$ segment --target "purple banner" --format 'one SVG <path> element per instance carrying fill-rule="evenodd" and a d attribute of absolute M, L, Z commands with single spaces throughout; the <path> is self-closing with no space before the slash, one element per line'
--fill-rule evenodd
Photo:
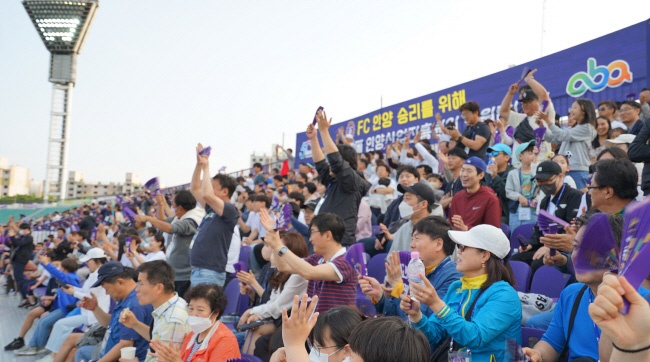
<path fill-rule="evenodd" d="M 360 276 L 367 276 L 367 269 L 366 262 L 364 258 L 364 247 L 363 243 L 357 243 L 349 247 L 345 255 L 345 259 L 350 263 Z"/>
<path fill-rule="evenodd" d="M 330 132 L 333 139 L 340 127 L 354 134 L 353 145 L 358 152 L 383 151 L 388 145 L 405 138 L 407 134 L 422 131 L 422 139 L 430 139 L 433 134 L 442 134 L 434 118 L 435 113 L 441 113 L 443 124 L 454 123 L 461 132 L 466 128 L 459 109 L 462 104 L 471 100 L 479 102 L 481 119 L 498 119 L 501 102 L 510 85 L 518 81 L 525 72 L 524 68 L 537 69 L 535 77 L 549 91 L 554 108 L 559 116 L 566 116 L 574 100 L 580 97 L 590 98 L 596 104 L 603 100 L 625 101 L 627 93 L 636 92 L 648 85 L 648 36 L 650 25 L 645 21 L 618 31 L 547 56 L 468 82 L 369 112 L 331 126 Z M 311 162 L 311 144 L 303 131 L 296 136 L 296 167 L 303 162 Z M 510 106 L 521 111 L 521 104 L 515 99 Z"/>
<path fill-rule="evenodd" d="M 582 238 L 582 241 L 578 249 L 574 251 L 574 267 L 577 273 L 587 273 L 591 271 L 606 269 L 611 270 L 618 269 L 618 252 L 616 248 L 616 242 L 609 223 L 608 215 L 600 213 L 594 215 L 589 221 Z"/>

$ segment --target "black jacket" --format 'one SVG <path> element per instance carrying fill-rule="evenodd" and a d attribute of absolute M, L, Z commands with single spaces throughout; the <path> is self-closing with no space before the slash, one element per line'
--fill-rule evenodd
<path fill-rule="evenodd" d="M 650 194 L 650 146 L 647 141 L 650 140 L 650 120 L 644 120 L 640 131 L 636 136 L 634 140 L 630 145 L 628 151 L 628 156 L 632 162 L 643 162 L 644 166 L 642 174 L 642 189 L 645 195 Z"/>
<path fill-rule="evenodd" d="M 34 241 L 32 235 L 26 235 L 21 237 L 19 236 L 14 236 L 10 238 L 10 242 L 8 243 L 12 249 L 12 262 L 19 263 L 26 263 L 32 259 L 32 252 L 34 249 Z"/>
<path fill-rule="evenodd" d="M 557 206 L 554 215 L 563 220 L 570 223 L 577 216 L 582 198 L 582 192 L 572 188 L 569 185 L 565 184 L 565 191 L 560 196 L 559 192 L 557 195 L 548 195 L 543 198 L 540 204 L 540 210 L 546 210 L 552 197 L 553 197 L 553 201 Z M 543 235 L 537 224 L 535 224 L 533 233 L 529 242 L 533 246 L 533 250 L 537 249 L 542 246 L 540 239 Z M 558 230 L 558 233 L 564 233 L 564 230 Z M 560 200 L 556 199 L 561 196 Z"/>
<path fill-rule="evenodd" d="M 78 225 L 81 231 L 82 230 L 88 231 L 88 237 L 93 228 L 97 226 L 96 223 L 95 219 L 91 216 L 86 216 Z"/>
<path fill-rule="evenodd" d="M 509 200 L 506 196 L 506 183 L 507 177 L 510 171 L 516 169 L 511 165 L 509 164 L 504 172 L 497 173 L 493 179 L 488 173 L 485 174 L 486 176 L 485 184 L 490 187 L 494 190 L 501 203 L 502 215 L 502 222 L 504 219 L 506 223 L 509 223 Z"/>
<path fill-rule="evenodd" d="M 332 213 L 338 215 L 344 220 L 346 228 L 342 243 L 345 247 L 354 244 L 356 240 L 355 234 L 358 216 L 358 210 L 362 197 L 367 194 L 371 186 L 369 182 L 365 180 L 362 174 L 356 170 L 352 169 L 348 162 L 344 161 L 340 153 L 337 152 L 326 155 L 329 162 L 322 160 L 316 163 L 316 167 L 322 184 L 327 187 L 324 201 L 320 208 L 319 213 Z M 330 169 L 334 176 L 330 175 Z"/>

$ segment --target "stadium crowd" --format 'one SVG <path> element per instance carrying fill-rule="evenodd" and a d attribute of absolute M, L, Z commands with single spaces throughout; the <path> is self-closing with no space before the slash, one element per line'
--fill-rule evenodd
<path fill-rule="evenodd" d="M 210 149 L 197 145 L 196 164 L 188 190 L 157 190 L 125 195 L 32 220 L 12 218 L 0 228 L 5 289 L 21 295 L 20 307 L 30 311 L 15 339 L 3 348 L 20 356 L 38 356 L 39 361 L 164 362 L 219 361 L 443 361 L 451 360 L 496 361 L 650 361 L 650 279 L 637 289 L 604 263 L 588 270 L 574 267 L 581 254 L 591 251 L 598 239 L 589 230 L 590 220 L 603 213 L 617 242 L 624 233 L 626 211 L 650 193 L 650 88 L 641 89 L 638 100 L 607 100 L 595 105 L 590 99 L 576 99 L 567 113 L 568 124 L 560 124 L 560 114 L 533 69 L 523 80 L 506 88 L 498 119 L 481 119 L 479 105 L 471 100 L 459 107 L 465 124 L 462 134 L 455 123 L 444 124 L 440 117 L 430 140 L 418 133 L 390 145 L 382 152 L 357 153 L 342 131 L 333 140 L 326 112 L 320 108 L 306 129 L 314 162 L 295 165 L 292 149 L 283 149 L 289 168 L 270 170 L 256 163 L 251 174 L 236 177 L 210 171 Z M 425 268 L 420 275 L 408 275 L 410 258 L 420 259 Z M 569 225 L 549 230 L 545 214 Z M 511 107 L 516 96 L 522 107 L 521 113 Z"/>

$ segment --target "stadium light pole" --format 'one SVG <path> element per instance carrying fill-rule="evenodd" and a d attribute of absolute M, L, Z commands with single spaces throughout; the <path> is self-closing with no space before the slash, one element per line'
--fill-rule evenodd
<path fill-rule="evenodd" d="M 76 61 L 98 7 L 98 0 L 82 0 L 78 1 L 54 0 L 24 0 L 23 5 L 43 42 L 47 49 L 51 54 L 49 80 L 53 85 L 47 164 L 44 191 L 44 201 L 48 203 L 50 195 L 60 200 L 64 200 L 66 196 L 67 160 L 68 137 L 70 126 L 70 115 L 72 92 L 76 79 Z"/>

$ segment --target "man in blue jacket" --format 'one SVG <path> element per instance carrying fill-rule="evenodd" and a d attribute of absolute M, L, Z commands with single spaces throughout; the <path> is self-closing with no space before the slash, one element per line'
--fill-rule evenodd
<path fill-rule="evenodd" d="M 49 337 L 52 328 L 57 321 L 66 317 L 69 312 L 76 307 L 76 298 L 64 292 L 61 287 L 67 285 L 76 287 L 80 287 L 81 283 L 76 273 L 78 266 L 75 260 L 68 258 L 61 262 L 61 270 L 54 266 L 49 256 L 41 254 L 38 258 L 40 263 L 51 276 L 59 285 L 58 289 L 51 308 L 47 314 L 43 315 L 37 323 L 35 332 L 29 342 L 29 346 L 19 350 L 15 351 L 16 355 L 23 356 L 31 356 L 46 352 L 45 346 Z M 13 347 L 18 346 L 23 339 L 20 337 L 14 341 L 17 341 Z M 5 350 L 17 349 L 15 348 L 5 348 Z"/>
<path fill-rule="evenodd" d="M 443 298 L 451 284 L 459 279 L 463 275 L 456 269 L 456 265 L 449 256 L 454 252 L 455 245 L 448 233 L 451 227 L 447 220 L 438 216 L 429 216 L 419 221 L 414 227 L 412 235 L 411 250 L 418 251 L 425 266 L 427 278 L 435 288 L 439 295 Z M 390 264 L 386 265 L 387 273 L 386 278 L 391 287 L 385 287 L 372 277 L 363 277 L 359 282 L 362 292 L 371 297 L 378 312 L 388 316 L 396 316 L 405 317 L 404 312 L 399 308 L 400 296 L 404 290 L 402 279 L 402 273 L 398 253 L 394 252 L 390 257 Z M 427 305 L 421 305 L 422 314 L 428 316 L 433 313 Z"/>

